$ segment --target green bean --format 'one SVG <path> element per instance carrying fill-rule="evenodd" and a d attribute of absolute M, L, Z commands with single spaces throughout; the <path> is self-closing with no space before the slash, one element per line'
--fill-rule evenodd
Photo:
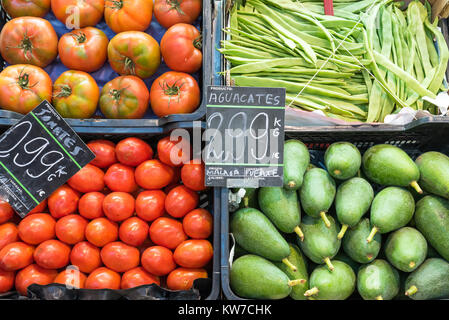
<path fill-rule="evenodd" d="M 440 62 L 436 71 L 433 79 L 431 83 L 428 88 L 432 92 L 436 94 L 445 76 L 445 72 L 449 61 L 449 50 L 444 38 L 443 34 L 433 25 L 427 19 L 425 22 L 426 27 L 435 35 L 438 44 L 440 55 Z M 435 23 L 438 23 L 437 19 Z"/>

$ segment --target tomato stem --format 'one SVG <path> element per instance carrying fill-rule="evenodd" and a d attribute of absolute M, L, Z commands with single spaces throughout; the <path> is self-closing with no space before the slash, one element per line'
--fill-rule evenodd
<path fill-rule="evenodd" d="M 123 87 L 125 88 L 117 89 L 113 89 L 109 91 L 109 93 L 115 101 L 119 101 L 121 97 L 122 92 L 128 88 L 129 87 Z"/>
<path fill-rule="evenodd" d="M 194 47 L 200 50 L 202 49 L 202 35 L 199 35 L 198 37 L 194 39 L 193 43 Z"/>
<path fill-rule="evenodd" d="M 24 90 L 28 90 L 37 85 L 39 83 L 37 82 L 31 86 L 29 83 L 29 74 L 25 73 L 25 66 L 21 71 L 19 75 L 17 80 L 17 84 Z"/>
<path fill-rule="evenodd" d="M 54 97 L 59 98 L 64 98 L 70 96 L 72 94 L 72 90 L 70 86 L 66 84 L 64 84 L 59 86 L 60 90 Z"/>
<path fill-rule="evenodd" d="M 87 39 L 86 35 L 82 32 L 81 32 L 77 34 L 75 33 L 71 33 L 71 34 L 79 44 L 84 43 Z"/>
<path fill-rule="evenodd" d="M 129 70 L 129 73 L 133 75 L 135 75 L 135 65 L 134 61 L 130 58 L 128 57 L 124 57 L 124 60 L 125 70 Z"/>
<path fill-rule="evenodd" d="M 166 3 L 170 6 L 169 11 L 171 10 L 175 10 L 181 15 L 186 15 L 183 11 L 180 6 L 181 5 L 181 1 L 177 0 L 166 0 Z"/>
<path fill-rule="evenodd" d="M 113 9 L 119 10 L 123 8 L 123 0 L 107 0 L 108 2 L 112 2 L 112 6 L 106 6 Z"/>
<path fill-rule="evenodd" d="M 164 94 L 169 96 L 168 105 L 169 106 L 170 106 L 170 102 L 172 98 L 172 96 L 178 96 L 178 103 L 180 98 L 180 93 L 181 89 L 184 84 L 185 83 L 181 83 L 180 85 L 177 84 L 179 80 L 179 79 L 172 84 L 174 85 L 169 85 L 165 80 L 163 83 L 159 82 L 159 85 L 162 90 L 163 90 Z"/>

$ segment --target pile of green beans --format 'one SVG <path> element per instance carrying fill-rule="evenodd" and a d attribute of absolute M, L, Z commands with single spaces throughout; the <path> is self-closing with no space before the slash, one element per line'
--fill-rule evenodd
<path fill-rule="evenodd" d="M 442 86 L 445 69 L 443 65 L 448 58 L 448 50 L 441 33 L 422 13 L 422 8 L 415 4 L 404 15 L 391 0 L 334 0 L 335 16 L 324 16 L 322 1 L 262 0 L 246 0 L 243 4 L 234 6 L 231 12 L 229 28 L 225 30 L 229 35 L 228 39 L 222 41 L 220 51 L 230 63 L 229 74 L 234 85 L 241 86 L 285 87 L 287 92 L 286 100 L 287 105 L 309 111 L 319 110 L 329 117 L 350 121 L 365 121 L 374 122 L 383 121 L 384 116 L 408 105 L 416 109 L 427 108 L 435 112 L 420 99 L 424 94 L 433 98 Z M 440 42 L 438 55 L 433 45 L 433 36 Z M 412 21 L 408 15 L 414 15 L 419 9 L 420 15 Z M 417 46 L 425 39 L 425 50 Z M 413 48 L 416 55 L 409 55 Z"/>

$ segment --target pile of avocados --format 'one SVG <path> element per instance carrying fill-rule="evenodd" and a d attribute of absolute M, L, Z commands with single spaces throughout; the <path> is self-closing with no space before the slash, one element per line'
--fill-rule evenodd
<path fill-rule="evenodd" d="M 234 293 L 242 298 L 257 299 L 281 299 L 289 297 L 296 300 L 341 300 L 360 297 L 366 300 L 412 299 L 417 300 L 444 299 L 449 297 L 449 157 L 439 152 L 425 152 L 413 161 L 406 152 L 396 146 L 384 144 L 372 146 L 362 156 L 357 147 L 347 142 L 338 142 L 329 146 L 324 155 L 324 169 L 311 165 L 311 157 L 308 149 L 301 141 L 292 139 L 285 142 L 284 157 L 284 186 L 246 189 L 238 211 L 230 215 L 230 230 L 235 240 L 234 260 L 230 269 L 230 286 Z"/>

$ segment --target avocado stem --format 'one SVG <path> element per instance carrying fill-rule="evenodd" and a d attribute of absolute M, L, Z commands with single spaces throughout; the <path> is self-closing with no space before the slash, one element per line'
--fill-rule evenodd
<path fill-rule="evenodd" d="M 412 260 L 409 264 L 410 269 L 411 268 L 414 268 L 416 265 L 417 264 L 413 261 Z"/>
<path fill-rule="evenodd" d="M 334 269 L 334 267 L 329 257 L 326 257 L 324 260 L 324 261 L 328 267 L 330 271 L 333 271 Z"/>
<path fill-rule="evenodd" d="M 288 187 L 292 189 L 296 187 L 296 183 L 293 181 L 289 181 L 288 183 Z"/>
<path fill-rule="evenodd" d="M 418 292 L 418 288 L 414 285 L 412 285 L 407 291 L 406 289 L 405 295 L 407 296 L 411 296 L 417 293 Z"/>
<path fill-rule="evenodd" d="M 339 240 L 342 239 L 348 228 L 348 225 L 344 224 L 343 224 L 341 229 L 337 236 L 337 237 Z"/>
<path fill-rule="evenodd" d="M 382 296 L 380 295 L 376 297 L 375 300 L 383 300 Z"/>
<path fill-rule="evenodd" d="M 423 190 L 422 190 L 417 182 L 418 181 L 412 181 L 414 182 L 410 182 L 412 183 L 410 184 L 412 188 L 414 188 L 416 191 L 417 192 L 420 194 L 424 193 L 423 192 Z"/>
<path fill-rule="evenodd" d="M 309 297 L 315 295 L 319 293 L 319 289 L 316 287 L 314 287 L 308 290 L 304 293 L 304 296 Z"/>
<path fill-rule="evenodd" d="M 341 170 L 337 169 L 336 168 L 333 172 L 334 174 L 338 176 L 341 175 Z"/>
<path fill-rule="evenodd" d="M 303 284 L 307 281 L 304 279 L 297 279 L 295 280 L 289 280 L 288 282 L 288 286 L 291 287 L 301 284 Z"/>
<path fill-rule="evenodd" d="M 247 208 L 249 207 L 249 201 L 248 197 L 244 197 L 243 200 L 244 207 Z"/>
<path fill-rule="evenodd" d="M 378 231 L 379 229 L 377 227 L 373 227 L 367 239 L 368 244 L 369 243 L 371 242 Z"/>
<path fill-rule="evenodd" d="M 325 211 L 321 211 L 320 214 L 321 217 L 325 224 L 327 228 L 330 228 L 331 226 L 331 224 L 329 220 L 326 215 L 326 212 Z"/>
<path fill-rule="evenodd" d="M 296 226 L 294 229 L 295 232 L 299 237 L 301 241 L 304 241 L 304 234 L 299 226 Z"/>
<path fill-rule="evenodd" d="M 282 263 L 283 263 L 289 267 L 293 272 L 296 272 L 297 270 L 296 266 L 294 266 L 287 258 L 283 258 L 285 259 L 282 259 Z"/>

